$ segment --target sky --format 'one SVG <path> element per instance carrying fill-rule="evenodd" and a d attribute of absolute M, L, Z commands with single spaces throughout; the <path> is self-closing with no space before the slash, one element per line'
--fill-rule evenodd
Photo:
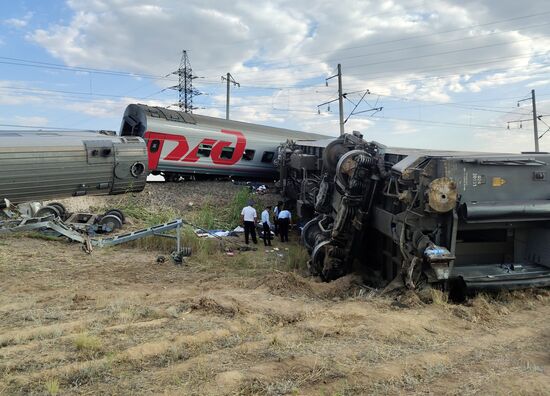
<path fill-rule="evenodd" d="M 193 84 L 200 94 L 194 98 L 195 113 L 225 118 L 226 85 L 220 77 L 229 72 L 241 86 L 231 86 L 231 119 L 336 136 L 339 132 L 338 102 L 319 106 L 338 97 L 337 78 L 327 79 L 336 73 L 338 63 L 342 66 L 345 132 L 359 131 L 367 138 L 390 146 L 481 151 L 517 152 L 534 150 L 531 90 L 536 90 L 539 135 L 550 129 L 550 4 L 543 0 L 432 0 L 428 1 L 308 0 L 236 0 L 231 2 L 219 0 L 49 0 L 0 0 L 0 129 L 40 128 L 97 129 L 118 130 L 125 106 L 135 102 L 177 109 L 178 94 L 170 87 L 179 84 L 173 72 L 179 67 L 182 51 L 186 49 L 195 77 Z M 550 151 L 550 132 L 539 139 L 541 151 Z"/>

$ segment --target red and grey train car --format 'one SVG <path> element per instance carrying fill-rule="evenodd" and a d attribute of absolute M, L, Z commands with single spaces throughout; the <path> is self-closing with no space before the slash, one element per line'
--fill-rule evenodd
<path fill-rule="evenodd" d="M 279 145 L 289 139 L 296 140 L 316 140 L 327 136 L 230 120 L 138 104 L 130 104 L 125 111 L 120 130 L 120 136 L 136 136 L 145 138 L 147 142 L 148 158 L 148 168 L 154 174 L 162 174 L 168 182 L 178 180 L 180 176 L 197 175 L 232 176 L 262 179 L 276 178 L 278 173 L 273 163 Z"/>

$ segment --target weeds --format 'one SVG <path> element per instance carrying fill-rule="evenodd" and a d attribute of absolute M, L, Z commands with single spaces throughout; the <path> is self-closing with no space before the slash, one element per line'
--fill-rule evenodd
<path fill-rule="evenodd" d="M 26 237 L 34 239 L 38 239 L 48 241 L 59 241 L 63 239 L 58 234 L 46 231 L 41 232 L 35 231 L 30 231 L 32 232 L 27 232 L 25 235 Z"/>
<path fill-rule="evenodd" d="M 303 272 L 307 270 L 307 262 L 309 259 L 309 255 L 306 249 L 302 246 L 298 246 L 290 245 L 289 248 L 288 253 L 286 257 L 286 261 L 285 265 L 287 270 L 294 271 Z"/>
<path fill-rule="evenodd" d="M 47 392 L 50 396 L 54 396 L 58 394 L 60 389 L 59 384 L 59 380 L 57 379 L 53 378 L 48 380 L 45 384 L 45 388 Z"/>
<path fill-rule="evenodd" d="M 434 305 L 438 305 L 443 306 L 447 305 L 448 301 L 448 294 L 442 291 L 437 289 L 431 288 L 430 290 L 431 300 Z"/>
<path fill-rule="evenodd" d="M 90 358 L 96 357 L 102 350 L 102 343 L 100 339 L 96 337 L 88 335 L 83 333 L 76 336 L 76 337 L 73 341 L 73 343 L 77 351 L 78 351 L 87 357 Z"/>
<path fill-rule="evenodd" d="M 264 206 L 264 199 L 260 196 L 252 195 L 248 188 L 243 188 L 235 193 L 231 202 L 226 207 L 221 207 L 218 202 L 210 200 L 205 202 L 200 208 L 198 212 L 193 217 L 193 222 L 199 226 L 208 229 L 217 229 L 232 230 L 241 223 L 241 211 L 251 200 L 255 202 L 255 207 L 259 215 Z"/>
<path fill-rule="evenodd" d="M 149 226 L 151 226 L 168 222 L 176 218 L 181 217 L 178 212 L 171 208 L 163 208 L 154 210 L 150 208 L 146 208 L 131 200 L 127 200 L 122 202 L 119 208 L 126 216 L 131 217 Z"/>
<path fill-rule="evenodd" d="M 63 379 L 70 386 L 76 388 L 98 381 L 98 382 L 104 380 L 110 373 L 110 366 L 105 362 L 93 361 L 89 363 L 83 364 L 76 369 L 68 372 L 64 374 Z"/>

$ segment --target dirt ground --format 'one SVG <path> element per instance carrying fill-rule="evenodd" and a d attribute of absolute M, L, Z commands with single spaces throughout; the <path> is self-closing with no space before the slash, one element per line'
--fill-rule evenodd
<path fill-rule="evenodd" d="M 302 275 L 303 264 L 295 241 L 287 246 L 274 242 L 279 251 L 260 249 L 228 256 L 217 249 L 194 255 L 181 267 L 168 260 L 159 264 L 156 257 L 167 254 L 166 248 L 115 247 L 84 254 L 78 245 L 31 236 L 12 236 L 0 239 L 0 394 L 54 394 L 297 395 L 421 394 L 550 395 L 550 291 L 541 289 L 490 296 L 480 295 L 460 305 L 448 303 L 443 294 L 434 290 L 420 295 L 380 296 L 352 275 L 326 285 Z M 174 195 L 163 203 L 184 206 L 217 189 L 205 183 L 165 185 Z M 155 194 L 163 185 L 149 187 L 140 199 L 153 205 Z M 220 206 L 236 187 L 220 184 Z M 109 197 L 76 204 L 96 206 L 116 198 Z"/>

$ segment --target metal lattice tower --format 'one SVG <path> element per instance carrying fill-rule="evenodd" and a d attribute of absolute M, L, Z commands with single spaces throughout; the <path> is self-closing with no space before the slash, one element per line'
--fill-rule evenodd
<path fill-rule="evenodd" d="M 178 105 L 181 110 L 187 113 L 191 113 L 197 107 L 193 107 L 193 97 L 202 94 L 193 87 L 193 81 L 197 76 L 193 75 L 190 63 L 186 50 L 183 50 L 179 68 L 171 74 L 178 75 L 179 80 L 178 85 L 170 87 L 170 89 L 176 89 L 179 93 L 179 98 Z"/>

